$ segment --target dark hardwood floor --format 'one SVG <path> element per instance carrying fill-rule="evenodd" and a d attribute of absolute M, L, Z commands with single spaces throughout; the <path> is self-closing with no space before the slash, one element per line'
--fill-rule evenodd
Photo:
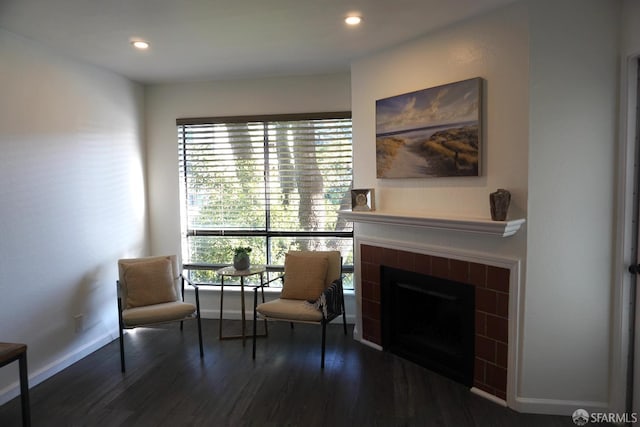
<path fill-rule="evenodd" d="M 297 325 L 293 331 L 286 323 L 270 323 L 269 338 L 259 338 L 255 363 L 251 357 L 251 339 L 244 348 L 240 340 L 217 341 L 217 320 L 203 320 L 205 358 L 200 360 L 194 322 L 188 322 L 181 334 L 176 323 L 159 329 L 140 329 L 125 336 L 127 373 L 121 375 L 117 340 L 35 387 L 31 391 L 32 425 L 37 426 L 351 426 L 573 426 L 572 418 L 515 413 L 471 393 L 465 387 L 391 354 L 378 351 L 358 343 L 350 335 L 344 336 L 339 322 L 328 327 L 326 368 L 320 371 L 320 328 L 313 325 Z M 19 398 L 0 407 L 0 427 L 21 426 Z M 225 321 L 225 328 L 239 330 L 239 322 Z"/>

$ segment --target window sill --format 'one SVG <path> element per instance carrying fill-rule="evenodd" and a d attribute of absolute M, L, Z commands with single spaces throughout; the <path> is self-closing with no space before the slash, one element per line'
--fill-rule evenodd
<path fill-rule="evenodd" d="M 198 288 L 200 292 L 213 293 L 219 293 L 221 288 L 220 284 L 198 284 Z M 240 285 L 225 285 L 224 292 L 236 293 L 240 293 Z M 270 294 L 279 294 L 283 288 L 279 287 L 265 287 L 265 293 Z M 354 289 L 344 289 L 344 295 L 354 295 L 355 293 Z M 249 292 L 253 292 L 254 286 L 249 285 L 245 285 L 245 294 Z M 185 293 L 193 293 L 194 289 L 189 286 L 185 286 Z"/>

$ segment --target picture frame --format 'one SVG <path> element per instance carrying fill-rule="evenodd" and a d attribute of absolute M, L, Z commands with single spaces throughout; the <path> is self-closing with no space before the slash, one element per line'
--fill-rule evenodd
<path fill-rule="evenodd" d="M 477 77 L 470 79 L 446 84 L 382 99 L 376 101 L 376 178 L 425 178 L 440 177 L 481 176 L 481 162 L 483 126 L 483 78 Z"/>
<path fill-rule="evenodd" d="M 352 211 L 375 211 L 375 189 L 352 189 L 351 192 L 352 207 Z"/>

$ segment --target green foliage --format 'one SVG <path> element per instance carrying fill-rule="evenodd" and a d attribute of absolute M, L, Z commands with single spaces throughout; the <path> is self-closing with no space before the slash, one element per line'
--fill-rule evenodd
<path fill-rule="evenodd" d="M 234 251 L 234 255 L 235 257 L 243 255 L 247 255 L 247 257 L 250 252 L 251 254 L 252 248 L 250 247 L 236 247 L 232 250 Z"/>
<path fill-rule="evenodd" d="M 427 140 L 422 143 L 421 150 L 427 158 L 439 157 L 442 161 L 447 161 L 456 169 L 478 169 L 478 125 L 473 125 L 436 132 Z"/>

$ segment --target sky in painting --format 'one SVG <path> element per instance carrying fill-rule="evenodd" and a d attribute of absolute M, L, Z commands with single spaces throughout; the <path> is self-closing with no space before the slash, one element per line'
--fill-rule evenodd
<path fill-rule="evenodd" d="M 478 120 L 479 95 L 480 79 L 476 78 L 383 99 L 376 101 L 376 135 L 426 127 L 443 125 Z"/>

